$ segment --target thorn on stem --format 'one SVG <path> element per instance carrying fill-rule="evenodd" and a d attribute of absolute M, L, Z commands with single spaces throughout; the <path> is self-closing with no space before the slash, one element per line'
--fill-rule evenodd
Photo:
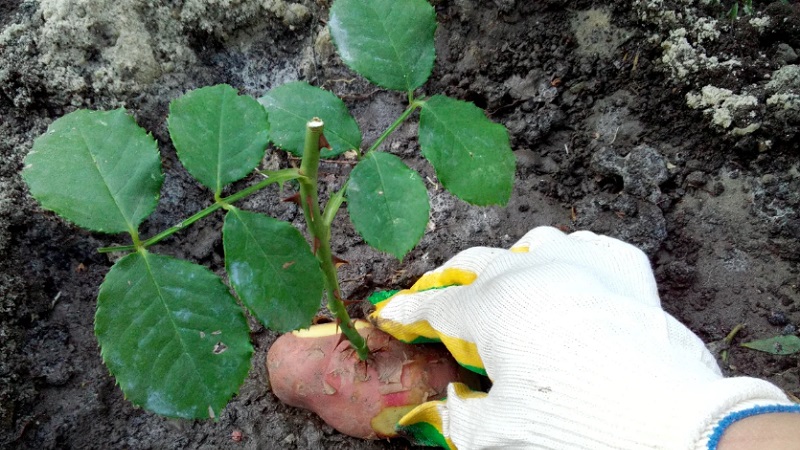
<path fill-rule="evenodd" d="M 340 338 L 339 343 L 343 342 L 345 338 L 344 334 L 340 332 L 341 319 L 340 319 L 337 317 L 335 321 L 335 331 L 336 333 L 340 333 Z"/>
<path fill-rule="evenodd" d="M 325 134 L 320 134 L 319 139 L 319 145 L 320 149 L 332 149 L 332 147 L 327 140 L 324 135 Z"/>
<path fill-rule="evenodd" d="M 348 306 L 350 305 L 359 303 L 363 301 L 364 300 L 347 300 L 342 298 L 338 290 L 334 291 L 334 296 L 336 300 L 340 301 L 343 305 Z"/>
<path fill-rule="evenodd" d="M 342 259 L 335 255 L 332 255 L 332 261 L 335 267 L 338 268 L 344 265 L 349 264 L 349 261 Z"/>
<path fill-rule="evenodd" d="M 323 315 L 316 315 L 312 320 L 312 324 L 316 325 L 318 324 L 329 323 L 333 321 L 328 317 Z"/>
<path fill-rule="evenodd" d="M 283 202 L 289 202 L 297 204 L 299 206 L 301 205 L 300 196 L 301 198 L 300 193 L 296 193 L 292 195 L 281 200 Z"/>
<path fill-rule="evenodd" d="M 309 215 L 309 220 L 313 223 L 315 219 L 314 214 L 314 210 L 312 207 L 311 199 L 309 195 L 307 198 L 306 196 L 306 202 L 308 207 Z"/>

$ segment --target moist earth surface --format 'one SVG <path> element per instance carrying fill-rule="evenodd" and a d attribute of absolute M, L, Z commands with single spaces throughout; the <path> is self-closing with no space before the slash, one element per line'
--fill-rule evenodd
<path fill-rule="evenodd" d="M 420 172 L 430 192 L 431 214 L 427 234 L 401 262 L 366 246 L 343 213 L 334 223 L 333 252 L 351 263 L 341 270 L 345 297 L 360 300 L 376 290 L 404 288 L 460 250 L 477 245 L 508 247 L 534 226 L 551 225 L 566 231 L 586 229 L 632 242 L 650 256 L 664 308 L 700 336 L 719 357 L 724 373 L 768 378 L 793 396 L 800 396 L 798 355 L 777 356 L 740 347 L 741 342 L 796 333 L 800 318 L 800 146 L 800 4 L 796 1 L 758 1 L 732 15 L 733 1 L 657 0 L 599 1 L 435 0 L 437 58 L 433 75 L 420 92 L 471 101 L 508 128 L 517 163 L 514 191 L 507 206 L 483 208 L 466 205 L 442 189 L 430 165 L 421 157 L 415 136 L 416 118 L 400 127 L 382 146 Z M 170 101 L 191 89 L 224 82 L 255 98 L 286 81 L 304 80 L 340 95 L 360 124 L 367 146 L 405 109 L 405 95 L 378 89 L 346 68 L 334 51 L 326 24 L 330 1 L 106 0 L 0 0 L 0 366 L 0 448 L 256 449 L 345 449 L 410 448 L 405 441 L 363 441 L 340 435 L 310 413 L 282 405 L 269 391 L 264 354 L 277 335 L 250 320 L 256 354 L 248 379 L 217 421 L 172 421 L 136 408 L 126 401 L 101 360 L 92 328 L 98 288 L 113 261 L 96 248 L 126 242 L 123 237 L 86 232 L 39 208 L 19 176 L 33 141 L 57 118 L 78 108 L 109 109 L 124 107 L 157 138 L 166 171 L 161 203 L 140 229 L 149 237 L 212 203 L 210 193 L 191 178 L 177 160 L 164 123 Z M 154 251 L 185 258 L 223 273 L 222 215 L 215 215 L 155 246 Z M 293 222 L 303 230 L 302 215 L 294 204 L 277 202 L 281 192 L 269 188 L 241 202 L 242 207 Z M 336 190 L 352 165 L 344 158 L 321 164 L 322 193 Z M 271 148 L 261 166 L 267 168 L 290 167 L 299 161 Z M 364 302 L 350 305 L 351 314 L 361 316 L 369 309 Z M 730 345 L 724 339 L 738 327 Z"/>

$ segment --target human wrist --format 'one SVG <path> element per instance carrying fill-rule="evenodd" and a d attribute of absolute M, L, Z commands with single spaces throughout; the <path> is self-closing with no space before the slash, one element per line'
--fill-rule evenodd
<path fill-rule="evenodd" d="M 720 424 L 722 435 L 715 447 L 710 446 L 714 443 L 709 441 L 709 448 L 719 450 L 740 450 L 757 448 L 761 450 L 790 450 L 797 449 L 800 444 L 800 405 L 774 405 L 774 407 L 762 407 L 755 410 L 742 411 L 726 417 Z M 748 411 L 753 415 L 747 415 Z M 763 411 L 773 411 L 771 412 L 758 412 Z"/>

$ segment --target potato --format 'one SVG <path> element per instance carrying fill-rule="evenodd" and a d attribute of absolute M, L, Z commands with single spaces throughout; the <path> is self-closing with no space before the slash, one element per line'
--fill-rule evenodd
<path fill-rule="evenodd" d="M 268 352 L 267 365 L 272 391 L 285 404 L 313 411 L 335 429 L 347 435 L 368 439 L 388 438 L 397 436 L 394 426 L 402 416 L 421 403 L 443 398 L 448 384 L 456 380 L 476 386 L 477 376 L 460 367 L 442 345 L 411 345 L 400 342 L 365 321 L 359 320 L 355 324 L 359 333 L 366 338 L 372 355 L 367 362 L 360 361 L 347 340 L 342 338 L 335 323 L 326 323 L 283 335 L 277 339 Z"/>

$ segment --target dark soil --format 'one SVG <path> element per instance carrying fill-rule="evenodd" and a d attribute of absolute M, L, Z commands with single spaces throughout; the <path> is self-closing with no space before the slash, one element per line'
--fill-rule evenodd
<path fill-rule="evenodd" d="M 418 155 L 413 122 L 402 127 L 383 145 L 422 173 L 432 194 L 431 230 L 401 263 L 370 249 L 360 240 L 345 217 L 338 218 L 333 250 L 352 263 L 343 270 L 345 296 L 359 299 L 378 289 L 402 288 L 461 249 L 476 245 L 507 247 L 532 227 L 549 224 L 567 230 L 587 229 L 633 242 L 649 254 L 659 282 L 664 307 L 715 348 L 737 324 L 745 324 L 733 343 L 797 332 L 800 321 L 800 144 L 800 79 L 771 85 L 797 62 L 800 49 L 800 3 L 754 2 L 755 15 L 728 19 L 729 1 L 712 7 L 689 1 L 594 1 L 436 0 L 438 65 L 424 91 L 473 101 L 509 129 L 518 164 L 515 190 L 507 207 L 477 208 L 460 202 L 441 189 L 430 166 Z M 130 406 L 101 362 L 93 330 L 96 290 L 113 262 L 95 248 L 125 241 L 122 237 L 87 233 L 38 208 L 18 174 L 33 141 L 53 120 L 79 107 L 106 108 L 124 106 L 159 139 L 166 175 L 160 206 L 141 229 L 149 237 L 209 204 L 211 195 L 190 178 L 176 158 L 164 126 L 168 102 L 189 89 L 224 82 L 256 97 L 282 82 L 303 79 L 331 90 L 346 100 L 370 144 L 404 108 L 404 95 L 376 89 L 344 67 L 322 34 L 329 1 L 301 0 L 304 14 L 242 0 L 224 8 L 212 0 L 179 2 L 0 0 L 0 381 L 0 447 L 25 449 L 276 448 L 409 448 L 405 442 L 365 442 L 339 435 L 311 414 L 281 405 L 269 391 L 264 367 L 266 350 L 277 335 L 251 322 L 256 354 L 249 378 L 217 422 L 167 420 Z M 800 397 L 799 356 L 773 356 L 732 345 L 722 366 L 727 374 L 762 377 Z M 220 214 L 160 244 L 154 251 L 185 257 L 223 273 Z M 690 108 L 686 97 L 709 85 L 756 99 L 746 107 L 725 106 L 732 122 L 726 127 L 713 124 L 714 112 Z M 242 206 L 302 225 L 294 205 L 276 202 L 278 191 L 268 189 L 242 202 Z M 337 187 L 348 164 L 324 163 L 326 190 Z M 686 28 L 688 50 L 671 60 L 679 28 Z M 285 167 L 296 162 L 275 151 L 264 163 Z M 710 38 L 698 25 L 711 20 L 718 34 Z M 796 101 L 775 104 L 778 93 Z M 367 306 L 355 305 L 352 312 L 362 315 Z M 234 430 L 243 433 L 242 442 L 232 440 Z M 714 66 L 708 58 L 733 64 Z"/>

